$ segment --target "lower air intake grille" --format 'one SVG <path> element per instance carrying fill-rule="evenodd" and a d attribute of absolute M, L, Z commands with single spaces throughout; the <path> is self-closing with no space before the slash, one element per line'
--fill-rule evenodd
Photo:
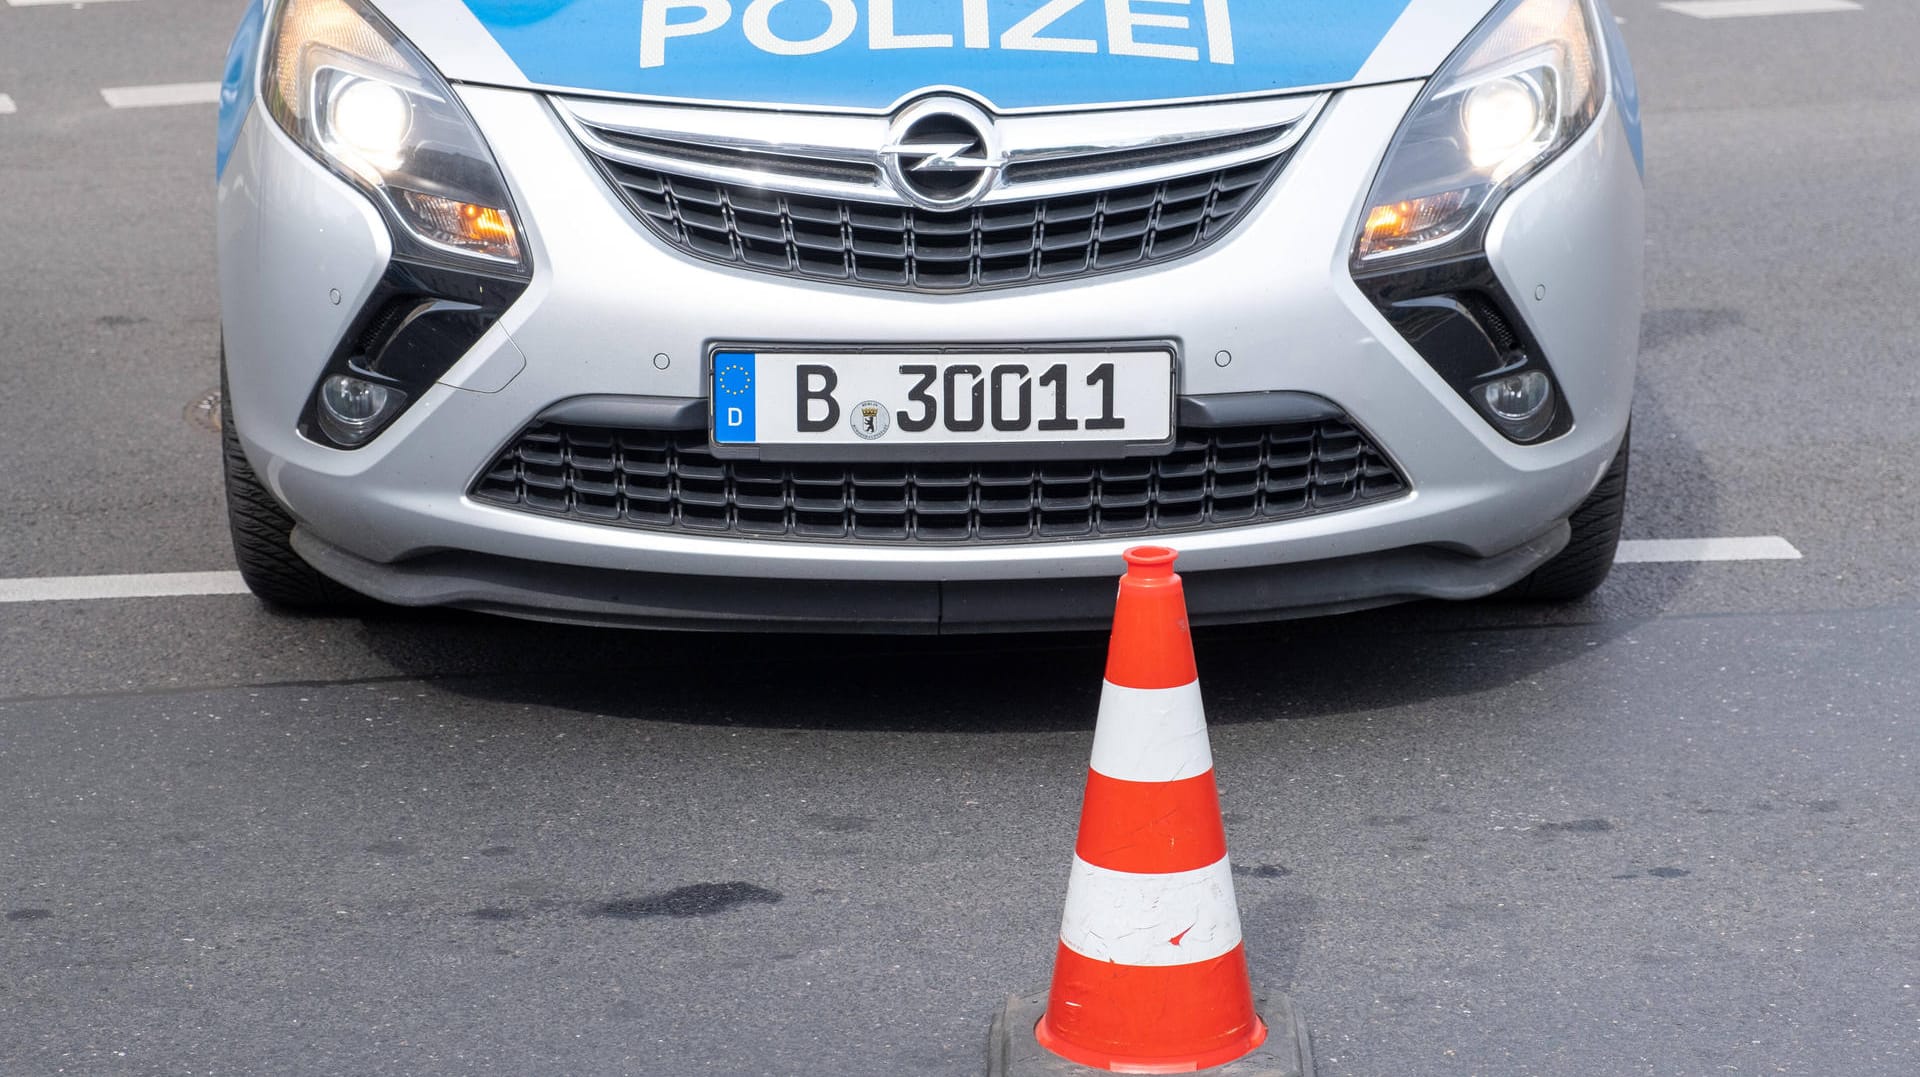
<path fill-rule="evenodd" d="M 1038 463 L 791 464 L 717 459 L 702 431 L 663 431 L 538 424 L 524 432 L 476 482 L 471 495 L 482 502 L 586 522 L 645 529 L 737 537 L 847 543 L 1001 543 L 1080 539 L 1238 526 L 1336 511 L 1401 496 L 1408 488 L 1398 470 L 1350 423 L 1335 421 L 1183 431 L 1171 452 L 1152 458 Z"/>

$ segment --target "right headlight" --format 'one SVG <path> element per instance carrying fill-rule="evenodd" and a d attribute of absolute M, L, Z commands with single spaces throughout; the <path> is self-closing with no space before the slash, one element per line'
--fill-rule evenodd
<path fill-rule="evenodd" d="M 1391 144 L 1369 198 L 1353 258 L 1357 270 L 1455 254 L 1473 245 L 1504 194 L 1560 153 L 1590 126 L 1605 96 L 1606 75 L 1587 0 L 1507 0 L 1473 34 L 1430 81 Z"/>
<path fill-rule="evenodd" d="M 409 43 L 359 0 L 284 0 L 279 13 L 262 85 L 269 111 L 284 130 L 318 158 L 367 192 L 400 227 L 397 239 L 411 240 L 415 253 L 462 256 L 524 271 L 526 262 L 503 177 L 485 142 L 446 82 Z"/>

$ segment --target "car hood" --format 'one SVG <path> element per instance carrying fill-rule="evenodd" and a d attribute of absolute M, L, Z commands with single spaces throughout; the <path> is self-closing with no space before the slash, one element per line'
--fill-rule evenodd
<path fill-rule="evenodd" d="M 1497 0 L 379 0 L 378 7 L 453 81 L 674 101 L 881 112 L 930 89 L 959 90 L 1007 112 L 1225 98 L 1424 78 L 1435 70 Z"/>

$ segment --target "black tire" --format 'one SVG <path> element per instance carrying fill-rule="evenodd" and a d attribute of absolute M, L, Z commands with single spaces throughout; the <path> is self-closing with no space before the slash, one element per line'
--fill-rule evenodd
<path fill-rule="evenodd" d="M 257 597 L 275 606 L 312 613 L 344 613 L 365 605 L 368 600 L 314 570 L 289 544 L 295 521 L 258 479 L 246 457 L 234 427 L 223 354 L 221 376 L 221 423 L 227 516 L 237 564 L 244 582 Z"/>
<path fill-rule="evenodd" d="M 1605 581 L 1613 567 L 1626 507 L 1629 464 L 1630 429 L 1605 475 L 1570 518 L 1571 538 L 1566 548 L 1502 594 L 1505 599 L 1533 602 L 1565 602 L 1587 597 Z"/>

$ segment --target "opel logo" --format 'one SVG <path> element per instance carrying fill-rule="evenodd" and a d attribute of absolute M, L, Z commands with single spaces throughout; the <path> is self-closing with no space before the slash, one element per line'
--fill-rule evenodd
<path fill-rule="evenodd" d="M 930 98 L 908 105 L 893 122 L 880 155 L 888 178 L 895 190 L 915 205 L 930 210 L 957 210 L 973 206 L 993 188 L 1005 164 L 991 116 L 967 102 L 950 98 Z"/>

